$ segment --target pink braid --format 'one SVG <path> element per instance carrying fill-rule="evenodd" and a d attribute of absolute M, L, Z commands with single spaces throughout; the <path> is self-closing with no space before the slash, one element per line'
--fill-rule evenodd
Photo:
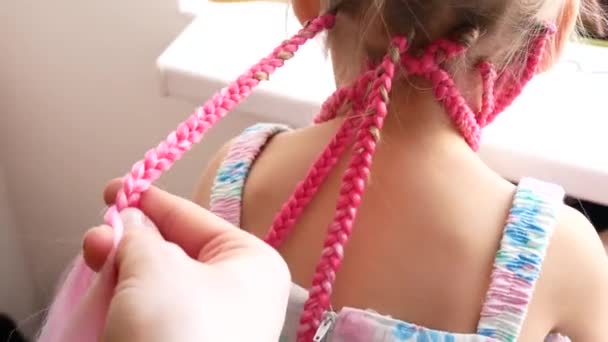
<path fill-rule="evenodd" d="M 337 90 L 324 102 L 318 115 L 314 119 L 315 124 L 321 123 L 333 119 L 337 114 L 343 107 L 352 97 L 352 93 L 353 91 L 352 87 L 344 87 Z"/>
<path fill-rule="evenodd" d="M 333 141 L 326 148 L 309 171 L 304 181 L 300 182 L 291 197 L 283 206 L 281 210 L 277 215 L 266 237 L 266 242 L 277 249 L 289 234 L 305 208 L 316 194 L 318 190 L 345 150 L 346 146 L 339 145 L 340 142 L 345 142 L 347 125 L 354 129 L 354 122 L 343 124 Z M 357 98 L 359 103 L 367 98 L 368 86 L 376 76 L 377 72 L 371 62 L 368 66 L 369 71 L 365 72 L 352 86 L 339 89 L 329 97 L 322 107 L 321 113 L 315 119 L 315 123 L 326 121 L 334 118 L 346 101 L 351 100 L 351 106 L 362 106 L 353 102 Z M 445 58 L 453 58 L 464 51 L 464 45 L 447 40 L 440 40 L 426 49 L 424 60 L 411 58 L 407 69 L 423 74 L 430 69 L 439 69 L 437 58 L 438 59 L 440 49 Z M 471 136 L 474 146 L 479 137 L 474 134 L 478 126 L 473 118 L 472 112 L 468 112 L 463 100 L 464 114 L 456 113 L 455 117 L 464 136 Z M 456 92 L 456 97 L 460 96 L 457 89 L 453 87 Z M 449 83 L 450 79 L 446 72 L 445 76 Z M 472 135 L 469 131 L 473 131 Z"/>
<path fill-rule="evenodd" d="M 479 146 L 481 131 L 476 119 L 476 116 L 467 104 L 455 85 L 453 80 L 445 70 L 437 69 L 430 72 L 428 76 L 430 78 L 433 85 L 435 95 L 444 106 L 448 114 L 467 142 L 473 150 L 477 150 Z"/>
<path fill-rule="evenodd" d="M 402 38 L 395 38 L 394 42 L 395 46 L 391 48 L 391 53 L 385 57 L 378 70 L 379 76 L 374 82 L 370 96 L 370 105 L 368 109 L 372 115 L 365 119 L 357 135 L 357 142 L 354 147 L 354 153 L 348 168 L 344 175 L 336 210 L 336 214 L 329 228 L 328 236 L 325 242 L 320 262 L 317 266 L 310 291 L 309 298 L 305 304 L 300 323 L 298 342 L 309 342 L 313 337 L 319 325 L 324 311 L 329 308 L 332 291 L 332 285 L 344 255 L 344 248 L 352 231 L 353 223 L 370 173 L 370 169 L 377 142 L 379 131 L 382 127 L 387 113 L 388 98 L 392 85 L 392 80 L 395 74 L 395 69 L 401 54 L 406 48 L 406 40 Z"/>
<path fill-rule="evenodd" d="M 527 59 L 525 67 L 519 80 L 514 80 L 512 72 L 507 72 L 498 80 L 498 88 L 500 91 L 496 97 L 496 102 L 494 110 L 487 120 L 486 125 L 489 124 L 513 102 L 521 93 L 530 80 L 535 76 L 541 63 L 548 41 L 557 31 L 555 25 L 547 25 L 533 41 Z"/>
<path fill-rule="evenodd" d="M 495 70 L 491 63 L 485 61 L 481 63 L 477 67 L 482 79 L 482 106 L 480 112 L 477 116 L 477 120 L 480 127 L 486 126 L 487 120 L 489 116 L 493 113 L 494 109 L 495 102 L 494 95 L 495 83 L 497 75 Z"/>
<path fill-rule="evenodd" d="M 296 189 L 290 198 L 284 205 L 275 218 L 265 241 L 276 249 L 280 246 L 291 231 L 295 223 L 325 181 L 327 177 L 345 151 L 347 147 L 352 141 L 354 131 L 358 128 L 361 120 L 356 116 L 361 104 L 353 103 L 355 98 L 360 102 L 366 98 L 365 90 L 375 76 L 375 69 L 363 74 L 352 86 L 339 89 L 325 102 L 320 113 L 315 120 L 318 123 L 333 119 L 346 102 L 350 101 L 352 113 L 347 117 L 335 136 L 309 170 L 305 179 L 297 185 Z"/>
<path fill-rule="evenodd" d="M 340 88 L 330 96 L 328 100 L 323 104 L 320 113 L 315 118 L 314 123 L 322 123 L 334 119 L 339 113 L 345 103 L 349 102 L 353 108 L 354 111 L 358 111 L 363 104 L 367 96 L 369 91 L 368 87 L 375 77 L 375 66 L 370 66 L 367 71 L 362 74 L 352 85 Z"/>
<path fill-rule="evenodd" d="M 123 180 L 123 187 L 118 193 L 115 204 L 106 212 L 105 219 L 115 230 L 115 243 L 117 244 L 122 235 L 122 223 L 118 212 L 128 207 L 137 206 L 141 194 L 148 189 L 153 182 L 189 149 L 202 138 L 206 131 L 238 104 L 245 99 L 262 80 L 267 80 L 272 73 L 294 55 L 300 46 L 323 30 L 334 25 L 335 15 L 326 15 L 316 19 L 297 33 L 294 37 L 282 43 L 269 57 L 265 58 L 216 95 L 184 122 L 159 145 L 145 154 L 145 159 L 136 163 Z M 98 340 L 105 322 L 108 306 L 112 296 L 115 279 L 112 268 L 105 268 L 99 275 L 95 275 L 86 265 L 81 254 L 79 255 L 56 296 L 55 300 L 51 306 L 45 323 L 38 338 L 38 342 L 94 342 Z M 88 302 L 82 300 L 87 296 Z"/>
<path fill-rule="evenodd" d="M 281 210 L 277 215 L 265 239 L 268 244 L 277 249 L 289 234 L 304 210 L 313 198 L 326 179 L 329 174 L 353 140 L 353 135 L 359 125 L 360 120 L 353 118 L 347 117 L 339 129 L 337 133 L 309 170 L 305 179 L 297 185 L 296 189 L 290 198 L 283 206 Z"/>
<path fill-rule="evenodd" d="M 411 75 L 419 75 L 431 82 L 435 96 L 442 103 L 453 122 L 473 150 L 478 149 L 481 132 L 480 128 L 477 122 L 476 116 L 467 104 L 448 72 L 441 68 L 437 60 L 442 57 L 448 59 L 463 53 L 466 47 L 459 43 L 444 39 L 441 39 L 429 46 L 421 57 L 414 57 L 410 55 L 406 55 L 402 57 L 402 65 Z"/>
<path fill-rule="evenodd" d="M 350 235 L 355 215 L 363 192 L 366 179 L 360 176 L 368 174 L 375 143 L 368 146 L 370 150 L 362 149 L 357 142 L 356 151 L 372 151 L 365 160 L 357 159 L 358 155 L 354 156 L 343 180 L 337 211 L 322 253 L 321 261 L 317 266 L 309 298 L 302 314 L 298 341 L 306 341 L 310 339 L 319 325 L 322 314 L 328 308 L 335 276 L 343 257 L 343 249 Z M 420 58 L 405 54 L 401 58 L 403 67 L 409 74 L 421 76 L 432 83 L 435 96 L 443 104 L 452 120 L 472 149 L 478 150 L 482 126 L 495 110 L 494 99 L 496 72 L 489 62 L 480 62 L 478 69 L 482 77 L 483 90 L 482 97 L 482 107 L 477 116 L 470 108 L 456 87 L 451 77 L 440 65 L 446 60 L 462 54 L 467 49 L 467 44 L 444 39 L 440 39 L 425 50 Z M 336 142 L 344 138 L 345 124 L 340 130 L 333 143 L 328 146 L 311 170 L 304 182 L 300 183 L 295 193 L 277 216 L 268 237 L 268 242 L 277 247 L 283 242 L 305 207 L 313 197 L 345 148 Z M 348 98 L 357 98 L 356 90 L 360 87 L 355 87 L 341 89 L 332 95 L 315 122 L 333 119 Z M 374 136 L 379 134 L 380 125 L 369 132 L 370 120 L 379 115 L 384 118 L 381 110 L 376 112 L 376 116 L 365 120 L 356 139 L 364 145 L 369 142 L 369 134 Z M 378 99 L 378 86 L 387 76 L 387 72 L 374 82 L 372 101 Z M 535 64 L 531 59 L 525 69 L 532 70 Z M 392 72 L 389 82 L 394 76 L 394 64 Z M 545 46 L 536 46 L 542 52 Z M 534 74 L 535 70 L 530 74 L 525 74 L 531 78 Z M 536 55 L 538 51 L 532 51 L 531 55 Z M 387 56 L 383 63 L 387 62 Z"/>
<path fill-rule="evenodd" d="M 267 80 L 276 69 L 284 65 L 284 62 L 292 57 L 299 47 L 315 36 L 321 31 L 330 27 L 334 24 L 335 18 L 332 14 L 318 18 L 311 22 L 292 38 L 284 42 L 268 57 L 263 60 L 237 79 L 237 81 L 218 93 L 184 122 L 162 142 L 156 148 L 149 151 L 145 154 L 145 159 L 136 163 L 129 174 L 123 179 L 123 188 L 118 192 L 115 204 L 119 211 L 129 207 L 136 206 L 141 194 L 148 189 L 152 182 L 159 178 L 161 173 L 169 169 L 173 163 L 177 160 L 196 143 L 198 143 L 206 132 L 210 128 L 250 94 L 254 87 L 258 85 L 262 80 Z"/>

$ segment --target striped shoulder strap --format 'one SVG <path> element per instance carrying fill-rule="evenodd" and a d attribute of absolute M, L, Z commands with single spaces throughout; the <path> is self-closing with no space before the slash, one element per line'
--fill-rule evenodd
<path fill-rule="evenodd" d="M 219 168 L 211 190 L 210 207 L 210 211 L 227 221 L 240 228 L 241 207 L 243 191 L 248 174 L 253 164 L 269 140 L 278 133 L 290 130 L 287 126 L 276 124 L 257 124 L 244 130 L 242 134 L 235 139 Z"/>
<path fill-rule="evenodd" d="M 557 213 L 564 200 L 564 190 L 559 186 L 543 182 L 530 178 L 524 178 L 519 184 L 517 189 L 504 232 L 500 248 L 496 256 L 489 290 L 482 310 L 480 322 L 478 326 L 478 333 L 503 342 L 512 342 L 517 341 L 533 294 L 536 282 L 540 275 L 543 263 L 557 220 Z"/>

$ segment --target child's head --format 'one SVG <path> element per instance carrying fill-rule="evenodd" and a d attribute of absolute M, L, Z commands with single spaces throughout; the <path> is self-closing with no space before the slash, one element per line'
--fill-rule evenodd
<path fill-rule="evenodd" d="M 361 65 L 366 58 L 378 59 L 385 55 L 391 37 L 397 34 L 408 36 L 413 33 L 416 37 L 413 43 L 414 50 L 425 46 L 439 38 L 456 36 L 461 30 L 474 29 L 479 35 L 473 40 L 464 60 L 452 61 L 459 66 L 472 66 L 481 60 L 491 61 L 499 71 L 507 66 L 524 65 L 523 61 L 534 38 L 547 22 L 554 23 L 558 26 L 558 34 L 553 38 L 543 61 L 542 69 L 547 69 L 560 54 L 564 42 L 573 31 L 580 6 L 580 0 L 402 0 L 293 0 L 294 9 L 300 21 L 306 21 L 324 12 L 331 6 L 338 5 L 337 22 L 329 37 L 329 46 L 340 76 L 353 77 L 360 71 L 351 67 Z M 351 71 L 343 70 L 350 67 Z"/>

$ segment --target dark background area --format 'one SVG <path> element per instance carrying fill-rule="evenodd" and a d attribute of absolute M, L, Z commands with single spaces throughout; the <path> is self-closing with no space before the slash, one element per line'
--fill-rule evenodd
<path fill-rule="evenodd" d="M 598 232 L 608 230 L 608 207 L 604 206 L 594 203 L 586 201 L 579 200 L 575 198 L 569 197 L 565 200 L 566 204 L 567 204 L 583 213 L 593 224 Z"/>

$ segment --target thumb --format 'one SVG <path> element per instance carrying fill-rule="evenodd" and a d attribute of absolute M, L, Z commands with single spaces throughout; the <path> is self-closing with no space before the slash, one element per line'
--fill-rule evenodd
<path fill-rule="evenodd" d="M 124 226 L 125 232 L 137 230 L 141 230 L 153 233 L 160 236 L 158 229 L 154 223 L 140 210 L 136 208 L 126 208 L 120 212 L 120 216 Z"/>
<path fill-rule="evenodd" d="M 180 250 L 176 246 L 169 243 L 163 239 L 155 225 L 138 209 L 129 208 L 122 211 L 120 215 L 124 225 L 125 230 L 122 238 L 117 247 L 114 262 L 118 271 L 118 283 L 126 279 L 135 278 L 144 281 L 149 278 L 154 276 L 163 271 L 163 266 L 167 253 L 175 253 L 179 254 Z"/>
<path fill-rule="evenodd" d="M 90 229 L 85 235 L 83 241 L 83 255 L 86 262 L 89 267 L 96 272 L 99 272 L 106 263 L 109 257 L 113 255 L 116 247 L 114 242 L 116 233 L 112 227 L 104 225 Z M 142 230 L 154 234 L 158 234 L 156 227 L 152 221 L 139 210 L 134 208 L 127 208 L 120 213 L 120 217 L 124 228 L 129 231 Z"/>

